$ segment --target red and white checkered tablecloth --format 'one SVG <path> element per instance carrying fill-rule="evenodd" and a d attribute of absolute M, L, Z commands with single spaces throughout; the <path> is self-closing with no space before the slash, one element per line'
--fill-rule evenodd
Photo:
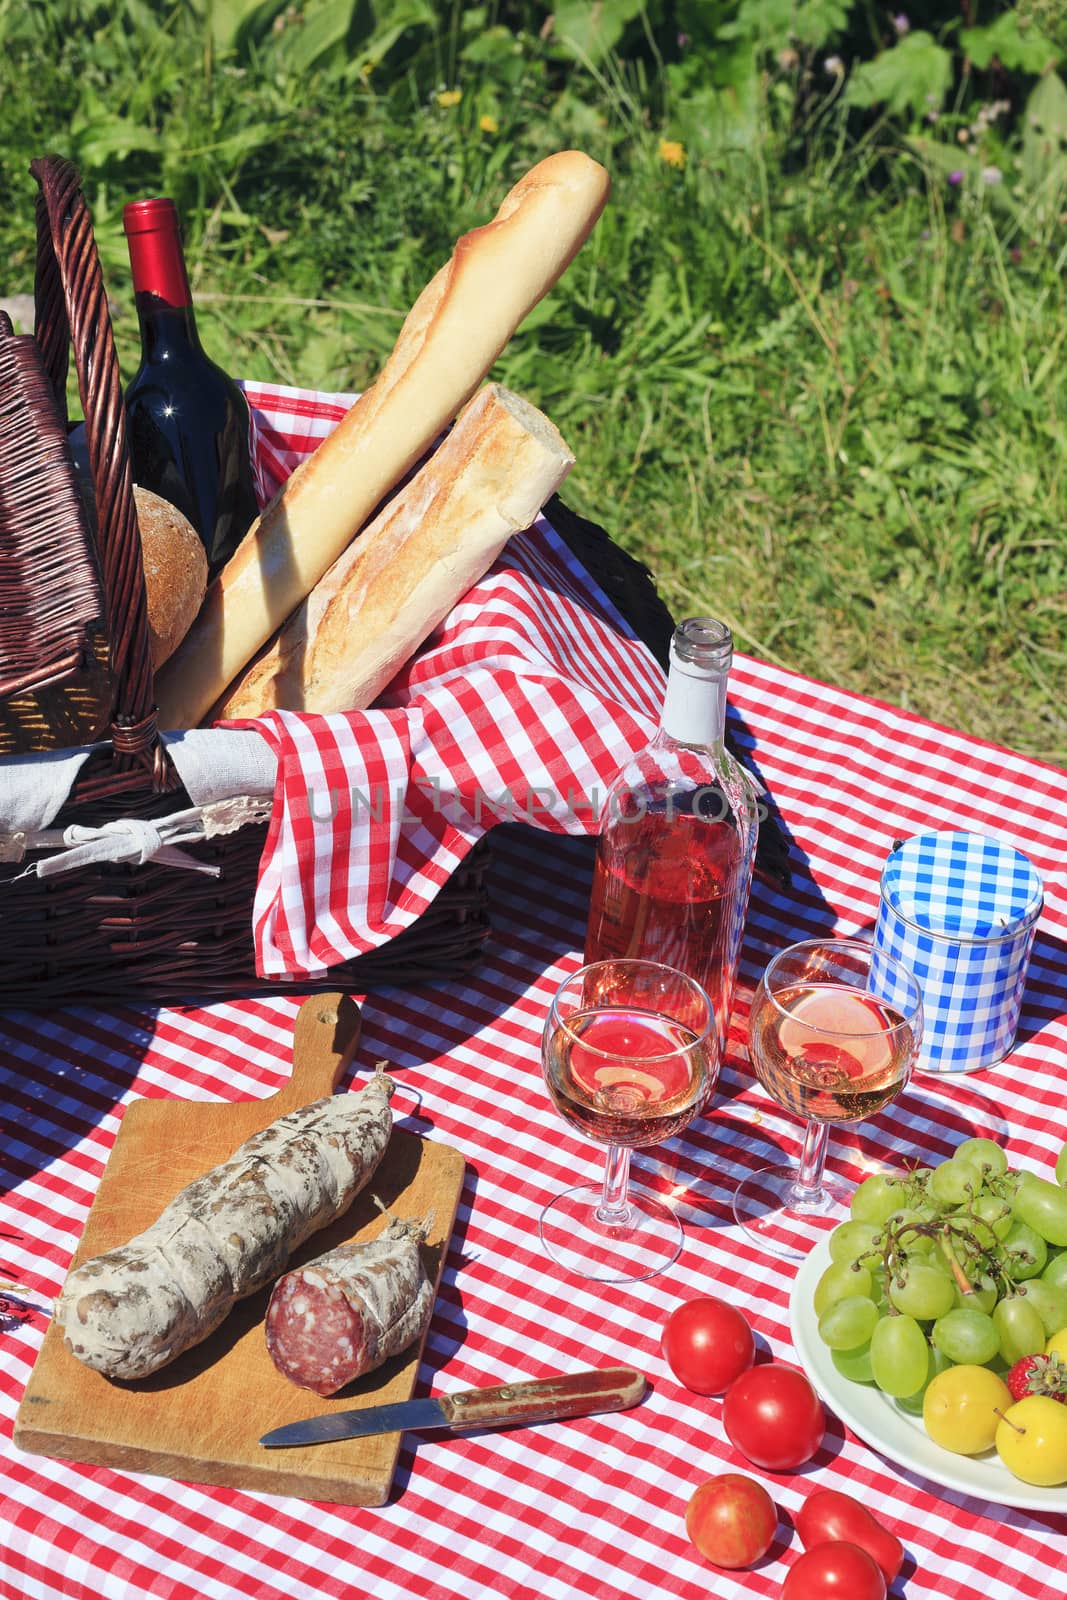
<path fill-rule="evenodd" d="M 895 1593 L 910 1600 L 1059 1600 L 1067 1567 L 1067 1511 L 1053 1514 L 1004 1509 L 937 1488 L 888 1462 L 833 1419 L 817 1458 L 797 1475 L 755 1471 L 725 1441 L 719 1400 L 694 1397 L 675 1384 L 658 1350 L 661 1324 L 678 1300 L 709 1291 L 731 1298 L 750 1317 L 764 1352 L 789 1360 L 788 1299 L 795 1270 L 748 1243 L 731 1223 L 730 1196 L 736 1181 L 779 1151 L 797 1154 L 800 1128 L 755 1086 L 740 1049 L 750 988 L 771 951 L 815 931 L 851 932 L 873 923 L 880 868 L 894 839 L 931 827 L 967 827 L 1000 835 L 1028 853 L 1046 882 L 1046 903 L 1032 960 L 1019 1046 L 1000 1068 L 955 1080 L 920 1078 L 879 1117 L 831 1133 L 830 1163 L 855 1178 L 869 1158 L 939 1157 L 972 1132 L 1008 1140 L 1014 1160 L 1046 1170 L 1067 1134 L 1067 773 L 742 657 L 732 672 L 731 719 L 793 837 L 795 886 L 787 895 L 754 886 L 729 1055 L 710 1115 L 659 1150 L 634 1157 L 639 1174 L 675 1199 L 686 1226 L 686 1250 L 670 1270 L 644 1283 L 605 1290 L 565 1276 L 540 1253 L 535 1223 L 542 1205 L 575 1174 L 597 1173 L 601 1154 L 562 1124 L 550 1107 L 539 1073 L 540 1026 L 553 988 L 579 961 L 592 863 L 586 841 L 515 826 L 498 828 L 493 873 L 493 933 L 482 967 L 471 979 L 367 997 L 356 1077 L 386 1055 L 398 1070 L 397 1114 L 418 1107 L 418 1130 L 460 1148 L 469 1171 L 420 1375 L 420 1393 L 627 1361 L 649 1374 L 651 1396 L 631 1412 L 474 1437 L 405 1439 L 393 1501 L 374 1512 L 140 1476 L 20 1454 L 11 1445 L 13 1420 L 42 1337 L 41 1318 L 0 1323 L 0 1600 L 349 1600 L 466 1600 L 488 1593 L 514 1600 L 694 1600 L 775 1597 L 800 1546 L 788 1519 L 814 1485 L 842 1487 L 863 1498 L 904 1540 L 909 1558 Z M 266 1096 L 284 1080 L 299 995 L 198 1008 L 78 1010 L 0 1016 L 0 1270 L 50 1300 L 60 1287 L 129 1097 L 142 1094 L 204 1099 Z M 682 1517 L 695 1485 L 727 1470 L 747 1471 L 764 1482 L 783 1513 L 776 1544 L 756 1570 L 732 1574 L 709 1567 L 687 1542 Z"/>

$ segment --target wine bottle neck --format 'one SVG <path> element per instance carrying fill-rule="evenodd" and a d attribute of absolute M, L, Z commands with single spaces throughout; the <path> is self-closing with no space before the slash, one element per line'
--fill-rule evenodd
<path fill-rule="evenodd" d="M 130 257 L 134 294 L 139 318 L 144 354 L 148 360 L 166 359 L 168 355 L 199 346 L 177 210 L 173 202 L 165 197 L 129 203 L 124 209 L 124 225 Z"/>
<path fill-rule="evenodd" d="M 192 298 L 185 264 L 176 211 L 161 204 L 157 210 L 133 219 L 129 214 L 135 211 L 135 205 L 127 206 L 126 231 L 135 295 L 152 294 L 170 306 L 189 306 Z"/>
<path fill-rule="evenodd" d="M 193 351 L 198 353 L 201 348 L 192 305 L 171 306 L 154 294 L 137 293 L 136 305 L 140 326 L 142 353 L 145 360 L 151 362 L 165 361 Z"/>
<path fill-rule="evenodd" d="M 726 674 L 709 675 L 706 671 L 687 670 L 684 663 L 672 659 L 660 722 L 660 733 L 673 742 L 690 746 L 711 747 L 722 744 L 724 740 L 728 681 Z"/>

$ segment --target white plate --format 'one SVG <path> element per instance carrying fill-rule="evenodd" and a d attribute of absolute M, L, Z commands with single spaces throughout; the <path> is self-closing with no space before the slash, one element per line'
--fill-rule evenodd
<path fill-rule="evenodd" d="M 826 1238 L 815 1245 L 798 1269 L 790 1301 L 791 1332 L 796 1355 L 820 1396 L 845 1424 L 879 1454 L 936 1484 L 1003 1506 L 1042 1511 L 1067 1512 L 1067 1486 L 1047 1488 L 1027 1485 L 1012 1475 L 992 1451 L 978 1458 L 957 1455 L 933 1443 L 919 1418 L 907 1415 L 876 1387 L 849 1381 L 834 1367 L 830 1352 L 819 1338 L 813 1304 L 815 1286 L 831 1259 Z"/>

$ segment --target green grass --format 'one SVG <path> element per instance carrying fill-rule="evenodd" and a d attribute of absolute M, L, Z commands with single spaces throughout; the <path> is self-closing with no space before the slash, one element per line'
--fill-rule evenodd
<path fill-rule="evenodd" d="M 1053 761 L 1067 761 L 1067 721 L 1062 692 L 1067 645 L 1067 329 L 1065 195 L 1013 204 L 975 180 L 953 189 L 877 128 L 858 139 L 828 110 L 816 139 L 785 138 L 772 93 L 753 139 L 735 151 L 705 149 L 680 105 L 658 126 L 639 75 L 608 61 L 560 95 L 547 57 L 527 40 L 502 67 L 457 69 L 442 38 L 436 78 L 285 71 L 279 52 L 252 52 L 240 67 L 211 61 L 187 7 L 176 7 L 162 30 L 107 21 L 37 48 L 32 76 L 15 47 L 0 66 L 0 248 L 9 264 L 2 291 L 27 290 L 32 280 L 32 155 L 54 147 L 78 159 L 96 220 L 124 371 L 132 374 L 137 344 L 119 216 L 127 197 L 174 192 L 185 214 L 202 333 L 209 350 L 239 375 L 342 390 L 366 384 L 388 352 L 405 311 L 462 230 L 487 219 L 512 181 L 549 150 L 576 144 L 606 163 L 615 180 L 611 208 L 561 284 L 514 339 L 495 373 L 550 412 L 578 454 L 565 497 L 651 565 L 675 614 L 709 611 L 730 620 L 741 649 Z M 691 159 L 678 171 L 659 156 L 660 135 L 684 136 Z M 440 106 L 434 89 L 461 87 L 458 105 Z"/>

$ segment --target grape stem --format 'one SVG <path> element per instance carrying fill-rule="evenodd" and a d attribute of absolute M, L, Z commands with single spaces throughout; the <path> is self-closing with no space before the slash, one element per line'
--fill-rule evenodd
<path fill-rule="evenodd" d="M 1017 1292 L 1019 1285 L 1000 1259 L 989 1249 L 971 1229 L 946 1219 L 930 1222 L 905 1221 L 895 1228 L 887 1227 L 883 1255 L 883 1268 L 887 1281 L 906 1267 L 908 1256 L 907 1240 L 925 1236 L 934 1240 L 942 1253 L 962 1294 L 973 1295 L 976 1290 L 963 1268 L 956 1252 L 956 1244 L 962 1244 L 974 1270 L 981 1276 L 983 1270 L 1000 1281 L 1006 1294 Z"/>
<path fill-rule="evenodd" d="M 949 1228 L 947 1224 L 940 1231 L 937 1241 L 939 1247 L 947 1262 L 958 1287 L 963 1295 L 973 1295 L 975 1291 L 974 1287 L 964 1271 L 954 1251 Z"/>

